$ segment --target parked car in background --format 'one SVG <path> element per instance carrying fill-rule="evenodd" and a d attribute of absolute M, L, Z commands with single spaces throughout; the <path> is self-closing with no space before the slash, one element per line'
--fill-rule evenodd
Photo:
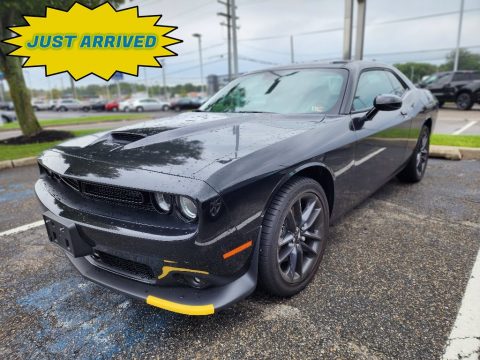
<path fill-rule="evenodd" d="M 44 110 L 48 110 L 50 107 L 50 103 L 46 100 L 39 100 L 36 99 L 32 100 L 32 106 L 35 111 Z"/>
<path fill-rule="evenodd" d="M 56 103 L 55 110 L 58 111 L 81 110 L 85 111 L 89 111 L 90 107 L 87 103 L 79 101 L 80 100 L 74 99 L 61 99 Z"/>
<path fill-rule="evenodd" d="M 1 112 L 0 113 L 0 125 L 13 122 L 17 120 L 15 112 L 9 111 L 3 111 Z"/>
<path fill-rule="evenodd" d="M 132 99 L 126 102 L 126 104 L 122 107 L 121 111 L 135 111 L 139 112 L 148 111 L 166 111 L 169 109 L 170 105 L 166 102 L 153 98 L 141 98 L 137 99 Z"/>
<path fill-rule="evenodd" d="M 172 109 L 178 112 L 178 111 L 185 110 L 192 110 L 197 109 L 202 105 L 202 101 L 198 99 L 188 98 L 181 98 L 180 100 L 174 101 L 170 104 L 171 109 Z"/>
<path fill-rule="evenodd" d="M 13 110 L 13 103 L 8 101 L 1 101 L 0 104 L 0 110 Z"/>
<path fill-rule="evenodd" d="M 118 110 L 121 111 L 127 112 L 130 111 L 131 107 L 131 105 L 132 99 L 126 99 L 124 100 L 119 102 L 119 105 Z"/>
<path fill-rule="evenodd" d="M 12 101 L 2 101 L 4 102 L 0 102 L 0 110 L 14 110 L 14 105 Z"/>
<path fill-rule="evenodd" d="M 119 109 L 119 101 L 115 100 L 111 101 L 110 101 L 105 104 L 105 110 L 108 111 L 118 111 Z"/>
<path fill-rule="evenodd" d="M 468 110 L 473 106 L 473 102 L 467 99 L 467 96 L 462 92 L 462 88 L 474 81 L 480 80 L 480 71 L 451 71 L 449 72 L 442 72 L 436 73 L 428 77 L 419 84 L 419 87 L 429 89 L 437 99 L 440 107 L 446 102 L 455 102 L 458 109 L 463 110 Z"/>
<path fill-rule="evenodd" d="M 105 107 L 107 103 L 107 101 L 103 100 L 99 100 L 92 102 L 90 105 L 91 110 L 96 111 L 105 111 Z"/>

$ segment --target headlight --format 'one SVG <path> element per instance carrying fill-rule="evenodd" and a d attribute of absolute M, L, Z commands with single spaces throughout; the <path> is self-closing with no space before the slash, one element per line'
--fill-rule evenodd
<path fill-rule="evenodd" d="M 197 218 L 197 207 L 193 201 L 189 198 L 184 196 L 179 196 L 178 200 L 179 202 L 179 207 L 182 214 L 183 215 L 189 220 L 193 220 Z"/>
<path fill-rule="evenodd" d="M 157 192 L 154 195 L 156 203 L 161 210 L 165 212 L 170 212 L 172 205 L 171 196 L 167 194 Z"/>

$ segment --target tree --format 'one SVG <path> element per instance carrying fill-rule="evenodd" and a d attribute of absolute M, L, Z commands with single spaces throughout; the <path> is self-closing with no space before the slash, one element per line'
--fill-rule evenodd
<path fill-rule="evenodd" d="M 476 54 L 471 52 L 466 49 L 460 49 L 459 54 L 458 70 L 480 70 L 480 54 Z M 451 71 L 453 70 L 455 55 L 455 49 L 446 56 L 447 62 L 439 67 L 441 71 Z"/>
<path fill-rule="evenodd" d="M 433 74 L 438 71 L 437 66 L 430 64 L 426 63 L 410 62 L 400 64 L 393 64 L 398 69 L 408 77 L 409 77 L 412 82 L 416 83 L 420 81 L 424 76 Z"/>
<path fill-rule="evenodd" d="M 31 104 L 31 97 L 26 85 L 22 70 L 20 58 L 6 55 L 14 49 L 13 46 L 0 42 L 0 69 L 4 74 L 10 89 L 10 93 L 22 133 L 26 136 L 33 136 L 39 133 L 42 129 L 37 119 Z M 66 10 L 71 7 L 75 0 L 1 0 L 0 13 L 0 40 L 12 37 L 12 32 L 6 28 L 12 26 L 27 25 L 22 15 L 37 16 L 45 16 L 46 6 Z M 101 0 L 80 0 L 79 2 L 90 7 L 94 7 L 104 2 Z M 122 0 L 114 0 L 109 2 L 115 6 L 125 2 Z"/>

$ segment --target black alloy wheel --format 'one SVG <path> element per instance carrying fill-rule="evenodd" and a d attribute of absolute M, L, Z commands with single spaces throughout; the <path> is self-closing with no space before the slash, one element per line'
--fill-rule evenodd
<path fill-rule="evenodd" d="M 397 175 L 398 179 L 404 182 L 408 182 L 412 183 L 421 181 L 425 173 L 428 161 L 429 155 L 429 150 L 430 130 L 428 126 L 424 125 L 421 130 L 415 149 L 404 169 Z"/>
<path fill-rule="evenodd" d="M 429 132 L 428 128 L 423 128 L 421 133 L 417 151 L 416 156 L 416 169 L 418 177 L 423 177 L 427 165 L 429 154 Z"/>
<path fill-rule="evenodd" d="M 315 274 L 322 259 L 326 244 L 329 222 L 329 214 L 327 198 L 321 186 L 313 179 L 299 177 L 289 182 L 277 193 L 265 215 L 262 231 L 259 266 L 260 274 L 260 285 L 270 293 L 277 296 L 291 296 L 302 290 L 311 280 Z"/>

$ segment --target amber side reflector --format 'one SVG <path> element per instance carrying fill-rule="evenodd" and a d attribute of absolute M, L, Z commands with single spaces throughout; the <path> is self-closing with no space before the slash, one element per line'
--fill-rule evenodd
<path fill-rule="evenodd" d="M 243 244 L 224 254 L 223 255 L 223 259 L 227 259 L 250 247 L 253 245 L 253 241 L 251 240 L 249 240 L 249 241 Z"/>

